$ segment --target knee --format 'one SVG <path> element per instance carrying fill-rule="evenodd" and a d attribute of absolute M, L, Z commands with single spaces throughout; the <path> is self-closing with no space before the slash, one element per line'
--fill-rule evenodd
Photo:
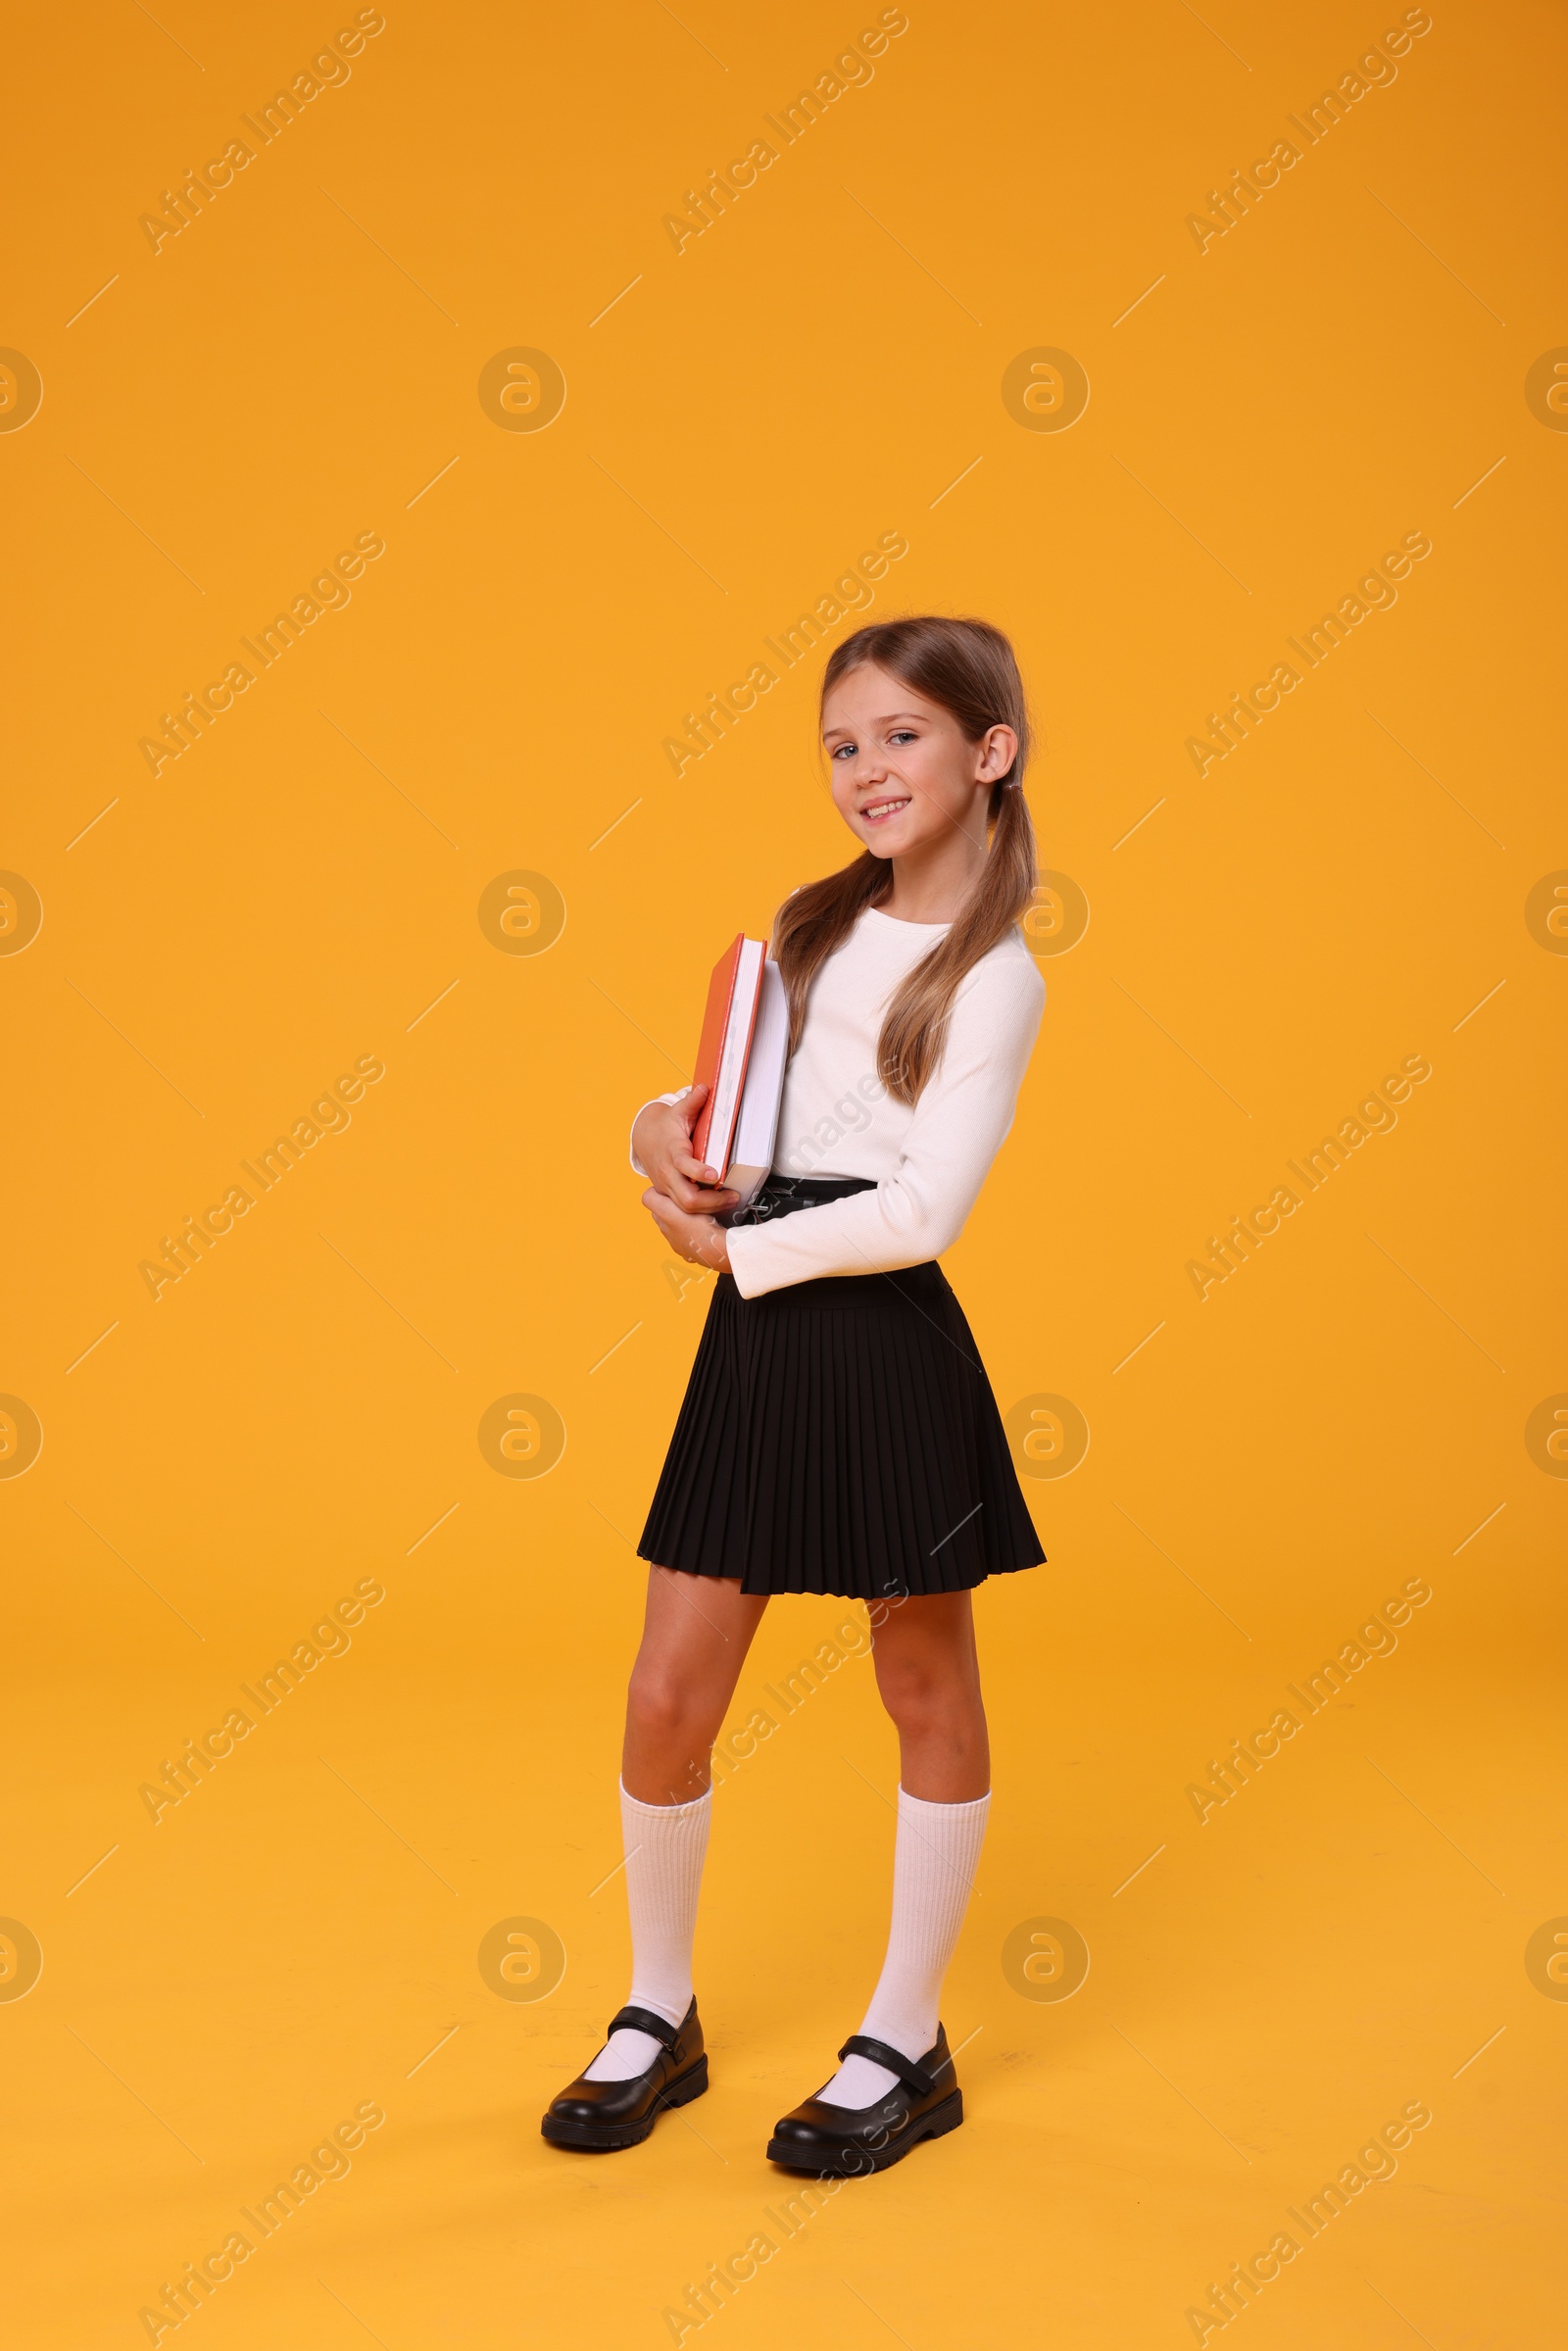
<path fill-rule="evenodd" d="M 878 1688 L 887 1713 L 902 1734 L 915 1736 L 934 1727 L 950 1714 L 953 1693 L 947 1681 L 916 1660 L 902 1660 L 878 1668 Z"/>
<path fill-rule="evenodd" d="M 627 1708 L 628 1724 L 642 1739 L 663 1746 L 699 1738 L 703 1727 L 703 1710 L 688 1688 L 665 1667 L 637 1664 L 628 1684 Z"/>

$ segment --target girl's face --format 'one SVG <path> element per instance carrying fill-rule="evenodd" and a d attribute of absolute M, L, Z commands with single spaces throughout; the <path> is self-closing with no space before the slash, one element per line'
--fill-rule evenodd
<path fill-rule="evenodd" d="M 954 714 L 874 663 L 858 666 L 838 682 L 823 707 L 823 735 L 835 806 L 861 844 L 879 857 L 903 857 L 958 829 L 984 840 L 985 808 L 993 783 L 1011 766 L 1018 746 L 1012 729 L 998 724 L 977 743 L 968 741 Z"/>

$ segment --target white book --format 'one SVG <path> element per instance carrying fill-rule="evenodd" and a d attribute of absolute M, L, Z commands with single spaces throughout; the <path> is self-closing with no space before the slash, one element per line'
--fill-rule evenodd
<path fill-rule="evenodd" d="M 725 1224 L 739 1209 L 750 1205 L 771 1169 L 788 1053 L 788 1002 L 778 964 L 770 958 L 763 963 L 760 991 L 730 1160 L 722 1181 L 741 1196 L 736 1209 L 723 1212 L 717 1221 Z"/>

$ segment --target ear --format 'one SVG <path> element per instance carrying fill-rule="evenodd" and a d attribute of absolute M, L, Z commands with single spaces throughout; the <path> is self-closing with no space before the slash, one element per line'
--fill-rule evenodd
<path fill-rule="evenodd" d="M 1016 760 L 1018 749 L 1016 732 L 1006 725 L 1000 724 L 990 729 L 977 747 L 976 782 L 993 783 L 1006 773 Z"/>

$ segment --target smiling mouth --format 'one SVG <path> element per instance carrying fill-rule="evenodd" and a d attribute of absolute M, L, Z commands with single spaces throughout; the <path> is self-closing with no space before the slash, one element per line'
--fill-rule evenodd
<path fill-rule="evenodd" d="M 895 817 L 909 805 L 911 796 L 888 796 L 866 805 L 860 811 L 862 820 L 871 824 L 885 823 Z"/>

